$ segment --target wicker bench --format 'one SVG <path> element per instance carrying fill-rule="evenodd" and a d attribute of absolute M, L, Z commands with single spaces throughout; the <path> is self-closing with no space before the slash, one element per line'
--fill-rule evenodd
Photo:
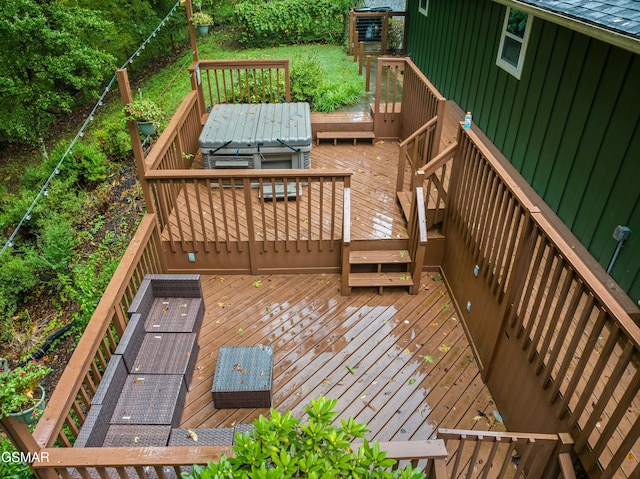
<path fill-rule="evenodd" d="M 129 309 L 130 320 L 106 369 L 74 446 L 79 447 L 108 447 L 162 446 L 167 444 L 172 429 L 178 425 L 194 369 L 198 351 L 197 339 L 204 313 L 204 308 L 199 275 L 146 275 Z"/>

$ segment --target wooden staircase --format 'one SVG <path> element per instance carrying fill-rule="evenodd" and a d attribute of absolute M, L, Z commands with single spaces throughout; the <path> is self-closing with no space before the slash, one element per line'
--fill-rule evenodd
<path fill-rule="evenodd" d="M 407 287 L 411 289 L 414 283 L 411 275 L 410 268 L 412 260 L 408 248 L 398 249 L 398 243 L 407 243 L 400 241 L 394 241 L 388 246 L 395 249 L 382 249 L 379 242 L 363 241 L 354 241 L 349 253 L 348 264 L 348 271 L 342 271 L 348 275 L 347 282 L 349 291 L 343 291 L 343 294 L 349 294 L 351 288 L 360 287 L 376 287 L 381 295 L 385 287 Z"/>
<path fill-rule="evenodd" d="M 335 146 L 338 140 L 343 139 L 352 141 L 355 146 L 358 139 L 364 139 L 372 141 L 375 139 L 373 116 L 369 113 L 361 112 L 347 112 L 317 113 L 311 113 L 312 135 L 318 145 L 321 140 L 332 140 Z"/>

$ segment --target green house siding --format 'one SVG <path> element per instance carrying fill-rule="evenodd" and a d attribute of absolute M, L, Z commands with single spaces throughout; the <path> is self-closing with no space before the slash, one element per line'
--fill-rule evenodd
<path fill-rule="evenodd" d="M 428 17 L 419 13 L 417 0 L 409 0 L 410 27 L 407 53 L 442 93 L 473 114 L 473 120 L 487 135 L 606 269 L 617 245 L 611 234 L 617 225 L 629 226 L 632 232 L 616 262 L 612 275 L 635 301 L 640 301 L 640 56 L 538 18 L 533 20 L 522 76 L 519 81 L 495 64 L 506 7 L 488 0 L 430 0 Z"/>

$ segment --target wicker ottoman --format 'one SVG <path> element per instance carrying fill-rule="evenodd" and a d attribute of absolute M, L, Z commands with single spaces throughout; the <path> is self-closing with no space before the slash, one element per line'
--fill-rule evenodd
<path fill-rule="evenodd" d="M 109 424 L 166 425 L 177 426 L 181 416 L 186 396 L 186 386 L 182 375 L 138 375 L 130 374 L 126 381 Z"/>
<path fill-rule="evenodd" d="M 214 407 L 219 409 L 226 408 L 266 408 L 271 407 L 272 389 L 273 351 L 272 346 L 235 346 L 231 347 L 220 347 L 214 378 L 212 391 Z"/>

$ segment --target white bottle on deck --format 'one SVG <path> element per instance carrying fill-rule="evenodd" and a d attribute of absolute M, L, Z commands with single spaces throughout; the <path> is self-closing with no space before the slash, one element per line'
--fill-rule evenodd
<path fill-rule="evenodd" d="M 467 112 L 464 118 L 463 128 L 465 129 L 469 129 L 471 128 L 472 118 L 471 112 Z"/>

